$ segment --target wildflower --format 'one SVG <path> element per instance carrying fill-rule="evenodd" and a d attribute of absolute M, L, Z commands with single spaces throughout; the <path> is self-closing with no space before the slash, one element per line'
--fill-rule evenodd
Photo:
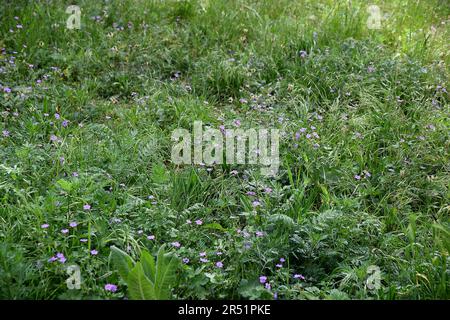
<path fill-rule="evenodd" d="M 155 236 L 154 235 L 151 235 L 147 236 L 147 239 L 150 240 L 154 240 L 155 238 Z"/>
<path fill-rule="evenodd" d="M 282 268 L 284 266 L 281 264 L 276 264 L 277 269 L 278 268 Z"/>
<path fill-rule="evenodd" d="M 369 73 L 373 73 L 375 71 L 375 67 L 371 66 L 370 65 L 367 69 L 368 74 Z"/>
<path fill-rule="evenodd" d="M 73 221 L 74 222 L 70 222 L 69 225 L 69 226 L 73 228 L 77 226 L 77 222 Z"/>
<path fill-rule="evenodd" d="M 360 175 L 356 175 L 354 176 L 355 180 L 360 180 L 361 178 L 361 176 Z"/>
<path fill-rule="evenodd" d="M 193 222 L 189 219 L 187 219 L 186 222 L 186 224 L 190 224 Z"/>
<path fill-rule="evenodd" d="M 239 101 L 240 103 L 245 104 L 248 102 L 245 98 L 241 98 Z"/>
<path fill-rule="evenodd" d="M 302 127 L 302 128 L 299 129 L 299 132 L 303 133 L 306 132 L 307 129 Z"/>
<path fill-rule="evenodd" d="M 219 268 L 223 268 L 223 263 L 220 261 L 216 263 L 216 267 Z"/>
<path fill-rule="evenodd" d="M 273 191 L 270 187 L 266 187 L 265 189 L 264 187 L 264 192 L 267 193 L 271 193 Z"/>
<path fill-rule="evenodd" d="M 206 252 L 200 252 L 200 254 L 198 254 L 202 257 L 205 257 L 206 256 Z"/>
<path fill-rule="evenodd" d="M 49 261 L 47 262 L 53 262 L 57 260 L 58 259 L 54 256 L 53 256 L 47 260 Z"/>
<path fill-rule="evenodd" d="M 66 234 L 70 231 L 67 229 L 63 229 L 60 231 L 64 234 Z"/>
<path fill-rule="evenodd" d="M 58 139 L 59 138 L 55 135 L 51 135 L 50 138 L 51 141 L 57 141 Z"/>
<path fill-rule="evenodd" d="M 367 171 L 365 171 L 365 177 L 369 178 L 370 176 L 371 178 L 371 173 Z"/>
<path fill-rule="evenodd" d="M 49 224 L 45 223 L 46 224 L 42 224 L 41 227 L 43 229 L 45 229 L 49 227 Z"/>
<path fill-rule="evenodd" d="M 60 115 L 57 113 L 54 114 L 55 119 L 60 119 Z"/>
<path fill-rule="evenodd" d="M 270 283 L 266 283 L 265 286 L 265 287 L 267 290 L 271 290 L 271 286 Z"/>
<path fill-rule="evenodd" d="M 177 241 L 176 242 L 172 242 L 171 245 L 174 247 L 178 248 L 182 245 Z"/>
<path fill-rule="evenodd" d="M 231 175 L 236 176 L 238 173 L 238 171 L 236 170 L 232 170 L 230 173 Z"/>
<path fill-rule="evenodd" d="M 97 255 L 98 253 L 98 251 L 94 249 L 90 251 L 91 255 Z"/>
<path fill-rule="evenodd" d="M 299 51 L 299 56 L 304 59 L 305 58 L 307 57 L 307 52 L 303 50 Z"/>
<path fill-rule="evenodd" d="M 267 277 L 265 276 L 260 276 L 259 278 L 259 282 L 262 284 L 266 283 L 267 279 Z"/>
<path fill-rule="evenodd" d="M 188 258 L 184 258 L 183 257 L 182 262 L 186 264 L 189 263 L 190 260 Z"/>
<path fill-rule="evenodd" d="M 9 137 L 10 136 L 10 132 L 7 130 L 3 130 L 2 133 L 4 137 Z"/>
<path fill-rule="evenodd" d="M 20 24 L 17 24 L 16 27 L 17 29 L 21 29 L 24 27 Z"/>
<path fill-rule="evenodd" d="M 111 284 L 106 284 L 104 288 L 106 291 L 115 292 L 117 291 L 117 285 Z"/>
<path fill-rule="evenodd" d="M 261 205 L 260 201 L 256 200 L 255 199 L 252 203 L 253 207 L 257 207 Z"/>
<path fill-rule="evenodd" d="M 3 89 L 5 93 L 10 93 L 11 91 L 12 90 L 8 87 L 6 87 Z"/>
<path fill-rule="evenodd" d="M 80 242 L 85 243 L 89 240 L 85 238 L 81 238 L 80 241 Z"/>
<path fill-rule="evenodd" d="M 308 139 L 310 139 L 312 137 L 311 134 L 307 134 L 306 137 Z"/>
<path fill-rule="evenodd" d="M 90 210 L 91 208 L 92 207 L 88 204 L 85 204 L 83 207 L 84 210 Z"/>
<path fill-rule="evenodd" d="M 199 219 L 194 222 L 198 225 L 202 225 L 203 224 L 202 220 Z"/>
<path fill-rule="evenodd" d="M 208 261 L 208 259 L 206 258 L 200 258 L 200 261 L 203 263 L 207 263 Z"/>
<path fill-rule="evenodd" d="M 239 127 L 241 124 L 240 120 L 236 120 L 233 122 L 236 127 Z"/>
<path fill-rule="evenodd" d="M 295 135 L 295 140 L 299 140 L 301 135 L 300 136 L 300 132 L 296 132 Z"/>
<path fill-rule="evenodd" d="M 256 193 L 253 191 L 248 191 L 246 194 L 250 196 L 256 196 Z"/>
<path fill-rule="evenodd" d="M 263 237 L 264 235 L 265 234 L 261 231 L 257 231 L 256 234 L 257 237 Z"/>
<path fill-rule="evenodd" d="M 59 160 L 60 160 L 60 164 L 63 165 L 65 161 L 65 158 L 64 157 L 60 157 Z"/>
<path fill-rule="evenodd" d="M 68 121 L 67 120 L 63 120 L 62 125 L 63 127 L 67 127 L 68 125 Z"/>
<path fill-rule="evenodd" d="M 220 252 L 216 252 L 216 255 L 220 256 L 221 255 L 224 253 Z"/>
<path fill-rule="evenodd" d="M 299 274 L 295 274 L 293 277 L 295 278 L 293 279 L 298 279 L 305 280 L 305 277 L 303 275 Z"/>
<path fill-rule="evenodd" d="M 76 172 L 73 172 L 72 175 L 73 177 L 77 177 L 80 175 Z"/>
<path fill-rule="evenodd" d="M 279 262 L 280 261 L 282 263 L 286 262 L 285 261 L 285 259 L 284 258 L 280 258 Z"/>
<path fill-rule="evenodd" d="M 59 261 L 59 262 L 64 263 L 65 263 L 67 259 L 65 258 L 64 254 L 60 253 L 56 253 L 58 254 L 56 256 Z"/>
<path fill-rule="evenodd" d="M 276 291 L 273 295 L 274 300 L 277 300 L 278 299 L 278 295 Z"/>

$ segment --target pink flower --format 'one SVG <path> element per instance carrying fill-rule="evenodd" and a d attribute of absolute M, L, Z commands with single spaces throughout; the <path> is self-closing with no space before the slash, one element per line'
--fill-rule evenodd
<path fill-rule="evenodd" d="M 202 220 L 199 219 L 194 222 L 198 225 L 202 225 L 203 224 Z"/>
<path fill-rule="evenodd" d="M 98 251 L 94 249 L 90 251 L 91 255 L 97 255 L 98 253 Z"/>
<path fill-rule="evenodd" d="M 303 275 L 299 274 L 295 274 L 294 277 L 294 279 L 298 279 L 305 280 L 305 277 Z"/>
<path fill-rule="evenodd" d="M 91 208 L 92 207 L 88 204 L 85 204 L 83 207 L 84 210 L 90 210 Z"/>
<path fill-rule="evenodd" d="M 49 227 L 49 224 L 45 223 L 46 224 L 42 224 L 41 227 L 43 229 L 45 229 Z"/>
<path fill-rule="evenodd" d="M 216 267 L 219 268 L 223 268 L 223 263 L 220 261 L 216 263 Z"/>

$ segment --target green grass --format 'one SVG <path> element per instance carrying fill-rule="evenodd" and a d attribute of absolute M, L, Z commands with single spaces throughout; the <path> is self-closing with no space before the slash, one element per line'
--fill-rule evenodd
<path fill-rule="evenodd" d="M 0 65 L 0 131 L 8 130 L 0 139 L 0 299 L 120 299 L 128 296 L 127 286 L 109 259 L 111 245 L 124 250 L 137 261 L 144 249 L 155 255 L 161 245 L 178 241 L 182 247 L 170 249 L 179 257 L 191 260 L 178 268 L 171 295 L 176 299 L 272 299 L 276 293 L 277 299 L 450 299 L 449 262 L 450 237 L 449 220 L 449 110 L 448 105 L 450 6 L 444 1 L 374 1 L 386 16 L 379 30 L 367 30 L 367 1 L 252 1 L 248 0 L 162 1 L 151 0 L 74 1 L 82 9 L 81 30 L 66 30 L 66 1 L 3 1 L 0 5 Z M 213 127 L 230 126 L 239 118 L 243 128 L 278 128 L 284 133 L 280 141 L 280 171 L 275 179 L 261 176 L 257 167 L 241 165 L 192 166 L 175 166 L 170 160 L 172 130 L 179 127 L 190 129 L 197 119 Z M 82 279 L 81 290 L 68 290 L 66 266 L 80 265 Z M 381 270 L 381 287 L 371 291 L 366 284 L 373 264 Z M 294 137 L 301 127 L 311 132 L 314 125 L 318 138 Z M 55 253 L 63 253 L 67 262 L 47 262 Z M 104 290 L 107 283 L 119 286 L 115 293 Z M 259 283 L 260 275 L 268 278 L 270 289 Z M 200 252 L 206 252 L 207 263 L 199 262 Z M 254 199 L 261 201 L 261 207 L 251 207 Z M 293 274 L 302 274 L 305 279 L 294 279 Z M 275 266 L 284 258 L 281 269 Z M 220 260 L 224 268 L 215 267 Z"/>

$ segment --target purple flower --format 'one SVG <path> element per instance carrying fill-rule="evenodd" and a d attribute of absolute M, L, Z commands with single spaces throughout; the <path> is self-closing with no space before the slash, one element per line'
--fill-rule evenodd
<path fill-rule="evenodd" d="M 64 234 L 66 234 L 70 231 L 67 229 L 63 229 L 60 231 Z"/>
<path fill-rule="evenodd" d="M 202 220 L 199 219 L 194 222 L 198 225 L 202 225 L 203 224 Z"/>
<path fill-rule="evenodd" d="M 4 137 L 9 137 L 10 136 L 10 132 L 7 130 L 3 130 L 2 133 Z"/>
<path fill-rule="evenodd" d="M 208 261 L 208 259 L 206 258 L 200 258 L 200 261 L 203 263 L 207 263 Z"/>
<path fill-rule="evenodd" d="M 261 231 L 257 231 L 256 234 L 257 237 L 263 237 L 264 235 L 265 234 Z"/>
<path fill-rule="evenodd" d="M 178 248 L 182 245 L 177 241 L 176 242 L 172 242 L 171 245 L 174 247 Z"/>
<path fill-rule="evenodd" d="M 60 119 L 60 115 L 57 113 L 54 114 L 55 119 Z"/>
<path fill-rule="evenodd" d="M 12 90 L 8 87 L 6 87 L 3 89 L 5 93 L 10 93 L 11 91 Z"/>
<path fill-rule="evenodd" d="M 77 177 L 80 175 L 76 172 L 73 172 L 72 175 L 73 177 Z"/>
<path fill-rule="evenodd" d="M 150 240 L 154 240 L 155 238 L 155 236 L 154 235 L 151 235 L 147 236 L 147 239 Z"/>
<path fill-rule="evenodd" d="M 188 258 L 184 258 L 182 259 L 183 263 L 187 264 L 188 263 L 189 263 L 190 260 Z"/>
<path fill-rule="evenodd" d="M 97 255 L 98 253 L 98 251 L 94 249 L 90 251 L 91 255 Z"/>
<path fill-rule="evenodd" d="M 267 277 L 265 276 L 260 276 L 259 278 L 259 282 L 262 284 L 266 283 L 267 279 Z"/>
<path fill-rule="evenodd" d="M 46 224 L 42 224 L 41 227 L 43 229 L 45 229 L 49 227 L 49 224 L 45 223 Z"/>
<path fill-rule="evenodd" d="M 69 126 L 68 125 L 68 121 L 67 120 L 63 120 L 62 122 L 62 126 L 65 127 Z"/>
<path fill-rule="evenodd" d="M 85 243 L 89 240 L 85 238 L 81 238 L 80 241 L 80 242 Z"/>
<path fill-rule="evenodd" d="M 220 261 L 219 260 L 216 264 L 216 267 L 219 268 L 223 268 L 223 263 Z"/>
<path fill-rule="evenodd" d="M 369 73 L 373 73 L 375 71 L 375 67 L 371 66 L 370 65 L 367 69 L 368 74 Z"/>
<path fill-rule="evenodd" d="M 248 191 L 246 194 L 250 196 L 256 196 L 256 193 L 253 191 Z"/>
<path fill-rule="evenodd" d="M 48 262 L 53 262 L 57 260 L 58 259 L 54 256 L 50 258 L 49 257 Z"/>
<path fill-rule="evenodd" d="M 92 207 L 88 204 L 85 204 L 83 207 L 84 210 L 90 210 L 91 208 Z"/>
<path fill-rule="evenodd" d="M 303 275 L 299 274 L 295 274 L 293 277 L 295 278 L 293 279 L 298 279 L 305 280 L 305 277 Z"/>
<path fill-rule="evenodd" d="M 236 170 L 232 170 L 230 173 L 231 175 L 236 176 L 238 173 L 238 171 Z"/>
<path fill-rule="evenodd" d="M 267 193 L 271 193 L 273 191 L 270 187 L 266 187 L 265 189 L 264 187 L 264 192 Z"/>
<path fill-rule="evenodd" d="M 354 176 L 355 180 L 360 180 L 361 178 L 361 176 L 360 175 L 356 175 Z"/>
<path fill-rule="evenodd" d="M 74 222 L 70 222 L 69 225 L 69 226 L 73 228 L 77 226 L 77 222 L 73 221 Z"/>
<path fill-rule="evenodd" d="M 200 254 L 198 254 L 202 257 L 205 257 L 206 256 L 206 252 L 200 252 Z"/>
<path fill-rule="evenodd" d="M 60 160 L 60 164 L 63 165 L 65 161 L 65 158 L 64 157 L 60 157 L 59 160 Z"/>
<path fill-rule="evenodd" d="M 59 138 L 55 135 L 51 135 L 50 138 L 51 141 L 57 141 L 58 139 Z"/>
<path fill-rule="evenodd" d="M 252 203 L 253 207 L 257 207 L 261 205 L 260 201 L 256 200 L 255 199 Z"/>
<path fill-rule="evenodd" d="M 271 286 L 270 283 L 266 283 L 265 286 L 265 287 L 267 290 L 271 290 Z"/>
<path fill-rule="evenodd" d="M 284 258 L 280 258 L 279 262 L 280 261 L 282 263 L 284 263 L 286 260 Z"/>
<path fill-rule="evenodd" d="M 104 288 L 106 291 L 115 292 L 117 291 L 117 285 L 111 284 L 106 284 Z"/>
<path fill-rule="evenodd" d="M 66 262 L 66 259 L 64 255 L 65 254 L 59 253 L 58 252 L 56 256 L 59 261 L 59 262 L 64 263 Z"/>
<path fill-rule="evenodd" d="M 302 58 L 306 58 L 307 56 L 307 52 L 303 50 L 299 51 L 299 56 Z"/>
<path fill-rule="evenodd" d="M 284 266 L 281 264 L 276 264 L 277 269 L 278 268 L 282 268 Z"/>
<path fill-rule="evenodd" d="M 239 127 L 241 124 L 240 120 L 236 120 L 233 122 L 236 127 Z"/>
<path fill-rule="evenodd" d="M 216 255 L 220 256 L 221 255 L 224 253 L 220 252 L 216 252 Z"/>
<path fill-rule="evenodd" d="M 300 132 L 296 132 L 295 135 L 295 140 L 299 140 L 301 135 Z"/>

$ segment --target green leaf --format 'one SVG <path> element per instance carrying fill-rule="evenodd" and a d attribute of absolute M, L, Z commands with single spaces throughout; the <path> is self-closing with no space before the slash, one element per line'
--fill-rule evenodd
<path fill-rule="evenodd" d="M 222 226 L 218 223 L 212 223 L 204 225 L 204 228 L 215 229 L 215 230 L 224 231 L 224 232 L 228 230 L 222 227 L 224 226 Z"/>
<path fill-rule="evenodd" d="M 141 263 L 137 262 L 133 269 L 130 272 L 127 279 L 128 289 L 130 298 L 136 300 L 156 300 L 155 293 L 153 284 L 145 275 Z"/>
<path fill-rule="evenodd" d="M 172 298 L 170 291 L 176 279 L 176 270 L 179 264 L 179 259 L 173 254 L 165 253 L 163 244 L 159 250 L 157 256 L 157 262 L 155 280 L 155 294 L 157 298 L 163 300 Z"/>
<path fill-rule="evenodd" d="M 72 190 L 72 183 L 63 179 L 61 179 L 57 181 L 57 183 L 64 191 L 69 192 Z"/>
<path fill-rule="evenodd" d="M 125 280 L 128 278 L 128 275 L 135 263 L 131 257 L 125 252 L 114 246 L 111 246 L 111 249 L 110 260 L 114 266 L 118 271 L 120 276 Z"/>
<path fill-rule="evenodd" d="M 141 254 L 141 260 L 140 260 L 142 264 L 143 270 L 146 276 L 154 283 L 155 281 L 156 268 L 155 261 L 153 257 L 148 251 L 144 250 L 143 250 Z"/>

